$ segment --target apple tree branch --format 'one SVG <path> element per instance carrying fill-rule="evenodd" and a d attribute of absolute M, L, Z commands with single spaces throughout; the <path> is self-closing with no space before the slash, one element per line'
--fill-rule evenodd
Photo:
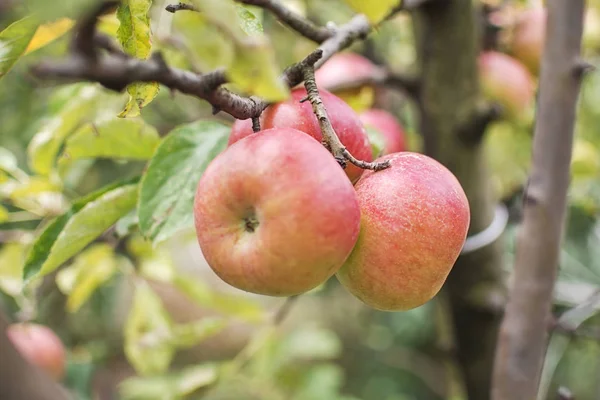
<path fill-rule="evenodd" d="M 547 30 L 541 70 L 539 104 L 533 142 L 533 160 L 528 185 L 524 197 L 524 217 L 517 241 L 514 271 L 514 282 L 502 324 L 496 356 L 493 384 L 493 400 L 526 400 L 536 396 L 546 346 L 548 321 L 551 317 L 552 300 L 564 227 L 570 174 L 570 166 L 576 110 L 582 75 L 580 57 L 585 4 L 584 0 L 549 0 L 547 6 L 548 11 Z"/>

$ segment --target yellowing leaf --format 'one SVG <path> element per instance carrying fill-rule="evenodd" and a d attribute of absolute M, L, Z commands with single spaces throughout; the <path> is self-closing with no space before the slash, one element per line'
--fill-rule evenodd
<path fill-rule="evenodd" d="M 170 365 L 175 349 L 169 341 L 172 323 L 169 316 L 157 294 L 143 281 L 138 281 L 136 284 L 133 302 L 125 327 L 125 344 L 124 348 L 126 357 L 139 375 L 155 375 L 164 373 Z"/>
<path fill-rule="evenodd" d="M 83 126 L 67 140 L 65 149 L 62 158 L 70 160 L 99 157 L 108 158 L 145 160 L 151 157 L 160 142 L 160 138 L 156 129 L 140 119 L 120 119 L 115 117 L 95 123 L 87 124 Z"/>
<path fill-rule="evenodd" d="M 104 15 L 99 18 L 97 27 L 98 31 L 108 35 L 112 37 L 117 37 L 118 31 L 120 24 L 118 19 L 115 14 L 111 14 L 107 15 Z"/>
<path fill-rule="evenodd" d="M 0 33 L 0 79 L 5 76 L 12 67 L 24 53 L 31 40 L 34 35 L 39 24 L 39 21 L 33 17 L 29 16 L 15 22 L 10 25 Z"/>
<path fill-rule="evenodd" d="M 380 22 L 396 7 L 400 5 L 401 0 L 379 0 L 375 1 L 355 0 L 345 0 L 353 10 L 359 13 L 365 14 L 371 23 L 376 24 Z"/>
<path fill-rule="evenodd" d="M 25 256 L 25 246 L 20 243 L 5 243 L 0 249 L 0 290 L 10 296 L 14 297 L 20 294 L 22 290 L 23 282 L 22 273 Z"/>
<path fill-rule="evenodd" d="M 280 78 L 281 72 L 277 66 L 273 50 L 266 41 L 258 41 L 251 43 L 247 42 L 243 45 L 237 46 L 235 59 L 227 71 L 228 76 L 231 82 L 250 95 L 259 96 L 270 102 L 276 102 L 286 100 L 289 96 L 289 88 Z"/>
<path fill-rule="evenodd" d="M 61 18 L 61 19 L 43 24 L 38 27 L 25 52 L 26 55 L 50 43 L 63 35 L 67 32 L 74 26 L 75 22 L 68 18 Z"/>
<path fill-rule="evenodd" d="M 9 213 L 8 211 L 4 206 L 0 205 L 0 223 L 3 223 L 9 220 Z"/>
<path fill-rule="evenodd" d="M 140 59 L 146 59 L 149 57 L 152 45 L 151 40 L 151 32 L 148 14 L 150 8 L 152 4 L 152 0 L 125 0 L 119 6 L 117 10 L 117 17 L 120 23 L 117 33 L 118 39 L 126 53 Z M 141 109 L 152 101 L 158 93 L 159 89 L 159 84 L 152 82 L 138 82 L 128 86 L 127 91 L 129 95 L 129 100 L 123 111 L 118 116 L 123 118 L 139 116 Z"/>
<path fill-rule="evenodd" d="M 76 312 L 86 302 L 96 289 L 111 278 L 117 270 L 117 260 L 113 249 L 109 244 L 102 243 L 93 246 L 78 255 L 70 266 L 60 271 L 57 275 L 57 283 L 62 292 L 68 295 L 66 307 L 69 312 Z"/>

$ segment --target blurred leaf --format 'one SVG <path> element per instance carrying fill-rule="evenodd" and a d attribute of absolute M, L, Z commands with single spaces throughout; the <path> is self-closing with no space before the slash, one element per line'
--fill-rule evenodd
<path fill-rule="evenodd" d="M 400 2 L 405 0 L 382 0 L 374 1 L 352 0 L 344 0 L 358 13 L 365 14 L 371 23 L 376 24 L 380 22 L 396 7 L 400 5 Z"/>
<path fill-rule="evenodd" d="M 374 87 L 365 85 L 359 88 L 353 89 L 338 90 L 334 94 L 343 100 L 354 110 L 359 113 L 365 111 L 373 106 L 375 102 L 375 91 Z"/>
<path fill-rule="evenodd" d="M 125 0 L 119 6 L 117 12 L 117 17 L 120 22 L 120 24 L 117 34 L 119 41 L 126 53 L 140 59 L 146 59 L 149 57 L 152 45 L 150 24 L 148 13 L 152 4 L 152 0 Z M 127 90 L 130 97 L 128 102 L 124 109 L 119 115 L 119 117 L 132 117 L 139 116 L 141 109 L 147 105 L 155 98 L 159 91 L 159 85 L 155 82 L 138 82 L 128 85 Z"/>
<path fill-rule="evenodd" d="M 227 321 L 221 318 L 208 318 L 208 317 L 201 320 L 189 323 L 177 325 L 173 327 L 171 343 L 177 348 L 185 348 L 192 347 L 204 340 L 221 332 L 227 325 Z"/>
<path fill-rule="evenodd" d="M 4 206 L 0 205 L 0 224 L 5 222 L 9 220 L 9 213 L 7 209 Z"/>
<path fill-rule="evenodd" d="M 342 351 L 342 345 L 338 337 L 331 331 L 325 329 L 314 327 L 309 327 L 293 331 L 285 340 L 282 345 L 285 356 L 292 360 L 302 359 L 306 360 L 325 359 L 330 359 L 338 357 Z"/>
<path fill-rule="evenodd" d="M 544 400 L 548 398 L 548 392 L 555 372 L 569 344 L 571 338 L 559 333 L 553 333 L 551 337 L 544 363 L 537 398 L 539 400 Z M 600 290 L 598 290 L 583 303 L 561 315 L 557 322 L 562 327 L 567 327 L 573 331 L 577 329 L 587 320 L 600 312 Z"/>
<path fill-rule="evenodd" d="M 175 349 L 169 341 L 171 326 L 171 320 L 160 299 L 144 281 L 139 280 L 136 284 L 132 307 L 125 325 L 125 355 L 138 374 L 145 376 L 163 374 L 169 366 L 173 357 Z"/>
<path fill-rule="evenodd" d="M 236 4 L 237 11 L 240 21 L 240 25 L 246 34 L 251 35 L 255 35 L 263 33 L 263 28 L 261 20 L 250 10 L 248 6 Z"/>
<path fill-rule="evenodd" d="M 161 142 L 149 164 L 141 182 L 138 210 L 139 225 L 142 232 L 156 243 L 165 240 L 175 233 L 183 229 L 193 227 L 193 200 L 199 179 L 208 165 L 226 146 L 230 128 L 222 124 L 211 121 L 198 121 L 193 123 L 180 126 L 176 128 Z"/>
<path fill-rule="evenodd" d="M 262 306 L 257 302 L 250 298 L 222 293 L 217 292 L 209 287 L 203 282 L 196 278 L 179 274 L 176 274 L 173 278 L 172 284 L 193 301 L 200 306 L 210 308 L 230 316 L 238 317 L 247 321 L 254 322 L 261 322 L 266 318 L 266 314 Z"/>
<path fill-rule="evenodd" d="M 0 170 L 4 171 L 10 174 L 15 178 L 21 181 L 28 180 L 28 175 L 18 167 L 18 162 L 16 156 L 10 151 L 4 147 L 0 147 Z"/>
<path fill-rule="evenodd" d="M 137 214 L 136 210 L 133 210 L 116 222 L 115 229 L 116 234 L 120 237 L 124 237 L 128 235 L 133 229 L 137 224 L 138 220 L 137 219 Z"/>
<path fill-rule="evenodd" d="M 339 391 L 343 383 L 344 375 L 342 368 L 337 365 L 319 365 L 309 370 L 299 386 L 291 400 L 326 400 L 337 399 Z"/>
<path fill-rule="evenodd" d="M 48 22 L 39 26 L 24 53 L 27 54 L 45 46 L 65 34 L 73 27 L 75 23 L 72 19 L 66 18 L 61 18 L 55 21 Z"/>
<path fill-rule="evenodd" d="M 373 153 L 373 159 L 378 158 L 382 153 L 385 147 L 385 138 L 383 134 L 377 129 L 370 125 L 365 125 L 365 130 L 366 130 Z"/>
<path fill-rule="evenodd" d="M 78 87 L 76 91 L 67 101 L 57 115 L 50 119 L 44 124 L 44 128 L 35 135 L 29 144 L 28 149 L 29 163 L 32 170 L 41 175 L 49 175 L 53 168 L 56 156 L 60 148 L 64 141 L 82 121 L 88 118 L 95 113 L 101 91 L 97 86 L 91 86 Z"/>
<path fill-rule="evenodd" d="M 112 118 L 98 123 L 86 124 L 74 133 L 67 141 L 62 157 L 71 160 L 82 158 L 92 158 L 96 157 L 103 158 L 133 159 L 144 160 L 151 157 L 161 140 L 155 128 L 139 119 L 128 119 Z"/>
<path fill-rule="evenodd" d="M 227 74 L 231 82 L 250 95 L 259 96 L 270 102 L 276 102 L 286 100 L 289 96 L 289 88 L 280 77 L 281 72 L 277 66 L 275 56 L 272 48 L 267 41 L 257 41 L 253 43 L 249 42 L 242 45 L 236 46 L 235 58 L 232 64 L 227 70 Z"/>
<path fill-rule="evenodd" d="M 23 264 L 25 257 L 25 246 L 20 243 L 5 243 L 0 249 L 0 290 L 1 290 L 8 295 L 14 297 L 18 295 L 22 292 L 23 274 Z"/>
<path fill-rule="evenodd" d="M 137 200 L 137 184 L 130 182 L 118 183 L 99 190 L 75 202 L 69 211 L 59 217 L 49 224 L 35 242 L 28 255 L 24 270 L 24 278 L 28 279 L 37 274 L 42 276 L 51 272 L 78 252 L 100 235 L 120 218 L 134 208 Z"/>
<path fill-rule="evenodd" d="M 0 33 L 0 79 L 2 79 L 23 54 L 34 35 L 39 24 L 38 20 L 32 16 L 28 16 L 11 24 Z"/>
<path fill-rule="evenodd" d="M 66 307 L 69 312 L 76 312 L 85 303 L 98 287 L 109 280 L 117 270 L 117 262 L 113 248 L 104 242 L 90 247 L 78 255 L 70 266 L 61 270 L 57 275 L 56 279 L 58 286 L 63 293 L 68 295 Z"/>
<path fill-rule="evenodd" d="M 202 365 L 190 366 L 183 370 L 173 374 L 148 378 L 144 377 L 137 377 L 129 378 L 122 382 L 119 387 L 119 392 L 123 400 L 150 400 L 154 399 L 158 400 L 177 399 L 193 394 L 197 390 L 213 383 L 218 379 L 218 365 L 214 364 L 200 364 Z"/>
<path fill-rule="evenodd" d="M 61 213 L 68 204 L 62 193 L 62 185 L 51 181 L 45 177 L 37 176 L 33 176 L 21 183 L 14 181 L 9 184 L 5 184 L 2 189 L 3 194 L 7 196 L 15 206 L 39 215 L 56 215 Z"/>

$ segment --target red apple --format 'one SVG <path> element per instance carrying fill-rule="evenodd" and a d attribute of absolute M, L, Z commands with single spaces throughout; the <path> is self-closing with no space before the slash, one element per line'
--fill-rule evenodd
<path fill-rule="evenodd" d="M 535 98 L 535 84 L 532 76 L 522 63 L 508 55 L 494 51 L 488 51 L 481 54 L 478 58 L 481 87 L 484 94 L 487 98 L 496 102 L 502 106 L 507 117 L 521 119 L 534 104 Z"/>
<path fill-rule="evenodd" d="M 363 56 L 352 52 L 344 52 L 335 54 L 318 69 L 315 73 L 316 82 L 319 87 L 330 88 L 358 80 L 366 79 L 374 75 L 379 71 L 379 67 Z"/>
<path fill-rule="evenodd" d="M 288 296 L 300 294 L 313 289 L 327 280 L 339 269 L 350 253 L 357 239 L 360 225 L 360 210 L 353 186 L 330 153 L 318 142 L 303 132 L 289 128 L 274 128 L 258 132 L 234 143 L 212 161 L 199 181 L 194 204 L 195 225 L 200 248 L 208 264 L 221 279 L 232 286 L 251 293 L 274 296 Z"/>
<path fill-rule="evenodd" d="M 355 296 L 373 308 L 388 311 L 411 309 L 422 305 L 434 297 L 441 288 L 459 255 L 465 240 L 470 222 L 470 212 L 467 198 L 458 180 L 447 168 L 432 158 L 418 153 L 402 152 L 379 157 L 377 161 L 391 160 L 391 167 L 377 172 L 367 170 L 355 186 L 361 210 L 361 230 L 358 241 L 349 257 L 337 274 L 338 281 Z"/>
<path fill-rule="evenodd" d="M 342 143 L 352 155 L 361 160 L 372 161 L 372 152 L 367 134 L 357 114 L 342 100 L 336 96 L 324 90 L 320 90 L 322 101 L 327 110 L 330 121 Z M 306 97 L 307 93 L 304 88 L 299 88 L 292 91 L 290 100 L 269 106 L 260 116 L 261 129 L 280 128 L 293 128 L 304 132 L 320 142 L 322 141 L 322 131 L 309 101 L 300 104 L 300 100 Z M 246 120 L 238 120 L 234 123 L 229 140 L 229 145 L 253 133 L 251 119 Z M 353 183 L 358 180 L 363 170 L 349 163 L 345 171 L 347 175 Z"/>
<path fill-rule="evenodd" d="M 60 380 L 64 376 L 65 370 L 66 358 L 64 345 L 58 336 L 49 328 L 42 325 L 31 323 L 19 323 L 10 325 L 5 332 L 7 336 L 17 350 L 27 361 L 43 370 L 49 374 L 56 380 Z"/>
<path fill-rule="evenodd" d="M 394 116 L 385 110 L 377 109 L 370 109 L 360 114 L 360 118 L 365 126 L 371 126 L 383 135 L 384 142 L 383 155 L 399 152 L 406 151 L 406 135 L 403 128 Z"/>
<path fill-rule="evenodd" d="M 512 34 L 512 39 L 509 45 L 512 55 L 526 66 L 532 74 L 538 75 L 540 67 L 545 39 L 547 12 L 544 7 L 536 7 L 524 11 L 518 18 Z"/>

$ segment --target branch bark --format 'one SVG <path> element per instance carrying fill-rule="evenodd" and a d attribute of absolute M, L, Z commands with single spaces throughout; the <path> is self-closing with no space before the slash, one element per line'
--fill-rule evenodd
<path fill-rule="evenodd" d="M 584 0 L 549 0 L 547 6 L 548 12 L 547 31 L 541 70 L 539 104 L 533 144 L 533 163 L 524 200 L 524 219 L 518 236 L 514 272 L 514 282 L 501 330 L 495 365 L 493 399 L 498 400 L 508 399 L 515 400 L 536 398 L 547 338 L 547 328 L 551 315 L 552 299 L 563 232 L 570 173 L 570 166 L 577 101 L 580 89 L 581 71 L 579 60 L 585 7 Z"/>
<path fill-rule="evenodd" d="M 490 183 L 491 179 L 481 143 L 464 141 L 464 137 L 471 137 L 479 135 L 485 122 L 485 117 L 481 122 L 473 121 L 474 116 L 480 115 L 478 73 L 476 60 L 479 50 L 479 23 L 472 0 L 428 2 L 413 13 L 418 57 L 421 70 L 421 83 L 418 93 L 420 116 L 420 129 L 423 135 L 425 152 L 438 160 L 450 169 L 461 183 L 469 200 L 471 213 L 469 237 L 488 228 L 494 217 L 496 204 Z M 496 308 L 489 305 L 505 301 L 506 292 L 502 270 L 503 259 L 500 239 L 480 249 L 461 255 L 455 264 L 447 280 L 444 289 L 449 299 L 458 360 L 469 399 L 481 400 L 490 399 L 491 378 L 497 334 L 502 317 Z"/>
<path fill-rule="evenodd" d="M 0 311 L 0 395 L 1 400 L 22 400 L 26 399 L 45 400 L 69 400 L 70 398 L 65 389 L 52 380 L 50 376 L 43 371 L 27 362 L 14 347 L 5 332 L 9 325 L 5 315 Z"/>

